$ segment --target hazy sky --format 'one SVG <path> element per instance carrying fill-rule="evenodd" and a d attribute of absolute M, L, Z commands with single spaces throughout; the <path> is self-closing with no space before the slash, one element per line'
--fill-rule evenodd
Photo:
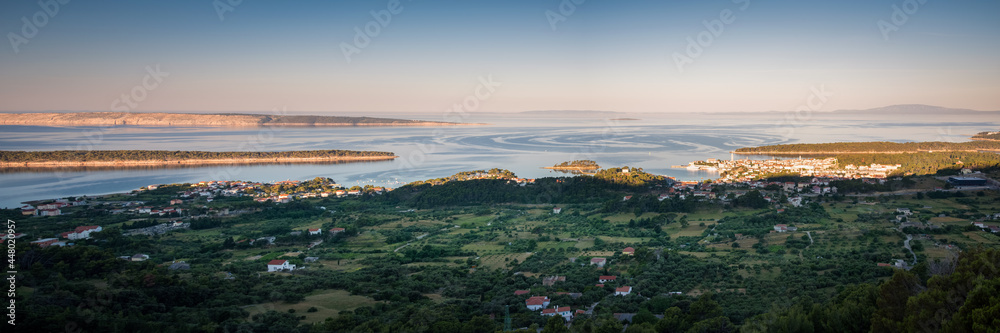
<path fill-rule="evenodd" d="M 852 1 L 779 1 L 747 0 L 685 1 L 591 0 L 457 1 L 403 0 L 393 7 L 394 1 L 275 1 L 235 0 L 163 1 L 49 1 L 50 5 L 18 0 L 0 4 L 0 29 L 7 38 L 0 52 L 0 111 L 84 110 L 97 111 L 265 111 L 277 108 L 310 112 L 440 112 L 464 102 L 471 111 L 594 110 L 637 112 L 731 111 L 862 109 L 897 104 L 922 104 L 1000 111 L 1000 1 Z M 370 34 L 356 40 L 356 27 Z"/>

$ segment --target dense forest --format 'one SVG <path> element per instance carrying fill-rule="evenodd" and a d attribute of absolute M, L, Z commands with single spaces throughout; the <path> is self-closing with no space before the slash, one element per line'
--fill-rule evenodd
<path fill-rule="evenodd" d="M 144 161 L 155 160 L 168 161 L 201 160 L 246 159 L 312 158 L 376 157 L 391 157 L 395 155 L 391 152 L 365 151 L 331 150 L 289 151 L 267 152 L 237 151 L 223 152 L 195 151 L 130 150 L 64 150 L 60 151 L 0 151 L 0 163 L 45 162 L 74 162 L 97 161 Z"/>
<path fill-rule="evenodd" d="M 742 148 L 734 151 L 739 154 L 807 154 L 811 153 L 822 154 L 863 153 L 889 153 L 944 152 L 958 151 L 971 152 L 985 150 L 1000 150 L 1000 142 L 982 141 L 958 142 L 905 142 L 901 143 L 880 141 L 882 142 L 844 142 L 809 144 L 789 144 Z"/>

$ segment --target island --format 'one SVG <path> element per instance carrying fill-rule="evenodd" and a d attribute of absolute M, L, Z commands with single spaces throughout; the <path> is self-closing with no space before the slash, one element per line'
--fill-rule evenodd
<path fill-rule="evenodd" d="M 104 112 L 72 112 L 70 113 L 5 113 L 0 120 L 0 125 L 49 126 L 112 126 L 193 127 L 242 127 L 287 126 L 346 127 L 365 126 L 439 126 L 484 125 L 478 124 L 397 119 L 387 118 L 332 116 L 300 115 L 225 114 L 168 113 Z"/>
<path fill-rule="evenodd" d="M 600 169 L 600 167 L 595 161 L 589 160 L 577 160 L 569 162 L 571 161 L 564 162 L 551 166 L 547 167 L 543 167 L 544 169 L 563 170 L 575 170 L 579 171 L 586 170 L 593 170 Z"/>
<path fill-rule="evenodd" d="M 978 133 L 972 137 L 970 138 L 973 140 L 997 141 L 1000 141 L 1000 131 L 993 131 L 991 132 L 982 132 Z"/>
<path fill-rule="evenodd" d="M 367 151 L 330 150 L 259 152 L 230 151 L 226 152 L 188 151 L 135 150 L 65 150 L 61 151 L 0 151 L 0 168 L 50 168 L 73 167 L 135 167 L 191 165 L 230 164 L 311 163 L 371 161 L 390 160 L 399 157 L 390 152 Z"/>

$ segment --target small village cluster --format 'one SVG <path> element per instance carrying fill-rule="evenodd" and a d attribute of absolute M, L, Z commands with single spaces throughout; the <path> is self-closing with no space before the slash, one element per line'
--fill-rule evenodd
<path fill-rule="evenodd" d="M 514 290 L 514 296 L 528 296 L 524 301 L 527 309 L 533 311 L 539 311 L 542 316 L 561 316 L 568 322 L 578 315 L 587 315 L 592 314 L 593 308 L 581 308 L 574 310 L 568 306 L 551 305 L 552 300 L 547 296 L 540 296 L 530 295 L 532 290 Z M 594 287 L 604 288 L 606 284 L 611 284 L 616 285 L 613 296 L 627 296 L 632 294 L 634 290 L 633 286 L 625 285 L 619 285 L 619 280 L 617 276 L 609 275 L 602 275 L 597 278 Z M 542 285 L 550 287 L 566 281 L 566 276 L 550 276 L 543 278 Z M 589 264 L 602 269 L 608 262 L 607 258 L 600 257 L 590 258 Z M 553 292 L 552 295 L 565 295 L 575 299 L 584 295 L 579 292 Z M 629 256 L 634 254 L 635 249 L 631 247 L 626 247 L 621 252 L 622 255 Z M 615 313 L 616 318 L 635 314 Z M 678 294 L 682 294 L 679 292 L 670 292 L 671 295 Z"/>

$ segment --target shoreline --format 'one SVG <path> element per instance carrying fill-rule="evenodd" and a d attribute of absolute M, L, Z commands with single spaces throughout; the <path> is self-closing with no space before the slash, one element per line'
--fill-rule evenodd
<path fill-rule="evenodd" d="M 130 112 L 73 112 L 71 113 L 3 113 L 4 117 L 0 121 L 0 125 L 13 126 L 39 126 L 62 127 L 101 126 L 171 127 L 264 127 L 276 126 L 299 127 L 413 127 L 456 126 L 481 126 L 490 124 L 476 123 L 459 123 L 453 122 L 355 116 L 284 115 L 232 114 L 169 113 L 161 112 L 146 113 Z"/>
<path fill-rule="evenodd" d="M 290 157 L 268 158 L 246 158 L 212 159 L 166 160 L 142 160 L 120 161 L 55 161 L 33 162 L 0 162 L 0 169 L 15 168 L 40 169 L 81 167 L 113 167 L 117 168 L 140 167 L 191 166 L 206 165 L 231 165 L 254 164 L 289 164 L 335 162 L 358 162 L 392 160 L 400 156 L 354 156 L 352 157 L 314 157 L 296 158 Z"/>
<path fill-rule="evenodd" d="M 923 153 L 946 152 L 1000 152 L 1000 149 L 972 149 L 970 150 L 928 150 L 906 151 L 840 151 L 842 152 L 834 151 L 802 152 L 747 152 L 731 151 L 732 154 L 745 155 L 767 155 L 771 156 L 792 155 L 826 155 L 849 154 L 904 154 Z"/>

